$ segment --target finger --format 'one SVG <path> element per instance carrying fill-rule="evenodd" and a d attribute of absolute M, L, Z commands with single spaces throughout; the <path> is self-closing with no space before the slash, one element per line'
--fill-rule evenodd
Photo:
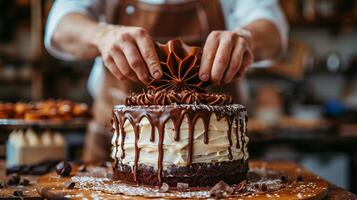
<path fill-rule="evenodd" d="M 152 40 L 148 37 L 142 37 L 137 40 L 137 45 L 142 56 L 147 66 L 152 77 L 153 77 L 156 79 L 157 79 L 161 78 L 163 74 L 160 64 L 158 56 L 155 50 L 154 44 L 153 44 Z"/>
<path fill-rule="evenodd" d="M 243 58 L 245 51 L 245 47 L 239 44 L 235 46 L 232 53 L 229 65 L 225 73 L 225 75 L 223 79 L 223 83 L 227 84 L 231 82 L 235 77 L 242 66 L 241 66 Z"/>
<path fill-rule="evenodd" d="M 228 38 L 222 38 L 216 53 L 211 72 L 211 78 L 213 85 L 217 85 L 221 84 L 222 79 L 224 75 L 230 61 L 230 58 L 234 43 L 232 39 Z"/>
<path fill-rule="evenodd" d="M 113 59 L 115 66 L 121 73 L 124 77 L 133 81 L 138 81 L 137 77 L 133 71 L 130 67 L 122 51 L 117 46 L 113 46 L 110 51 L 110 54 Z"/>
<path fill-rule="evenodd" d="M 145 64 L 138 50 L 136 45 L 133 40 L 126 40 L 125 42 L 121 43 L 120 44 L 121 49 L 123 52 L 127 61 L 128 62 L 130 67 L 135 73 L 138 78 L 141 82 L 146 83 L 148 82 L 148 72 Z"/>
<path fill-rule="evenodd" d="M 104 58 L 104 63 L 105 65 L 108 69 L 114 76 L 115 78 L 119 80 L 123 80 L 125 78 L 124 76 L 117 67 L 112 57 L 111 56 L 107 56 L 105 60 Z"/>
<path fill-rule="evenodd" d="M 246 50 L 243 56 L 242 64 L 240 69 L 237 74 L 235 78 L 238 78 L 242 76 L 246 70 L 246 69 L 252 65 L 254 61 L 254 57 L 252 51 L 248 49 L 249 50 Z"/>
<path fill-rule="evenodd" d="M 218 40 L 218 36 L 215 35 L 213 31 L 208 37 L 203 50 L 203 54 L 201 60 L 201 64 L 199 72 L 199 78 L 203 81 L 208 81 L 210 78 L 211 70 L 214 60 L 215 55 L 219 44 Z"/>

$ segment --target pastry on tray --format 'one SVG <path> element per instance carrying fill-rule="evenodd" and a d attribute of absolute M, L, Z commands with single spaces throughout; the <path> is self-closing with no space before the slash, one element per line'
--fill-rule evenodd
<path fill-rule="evenodd" d="M 248 170 L 247 129 L 247 112 L 244 106 L 237 104 L 232 104 L 232 98 L 228 95 L 207 93 L 205 83 L 199 80 L 198 75 L 201 49 L 197 47 L 191 47 L 178 40 L 174 40 L 158 46 L 160 62 L 165 75 L 159 80 L 152 79 L 144 92 L 130 95 L 126 100 L 126 105 L 118 105 L 113 108 L 113 121 L 112 156 L 115 160 L 114 167 L 114 178 L 133 183 L 137 183 L 145 185 L 160 185 L 164 183 L 174 187 L 179 183 L 186 183 L 190 186 L 212 186 L 221 181 L 231 184 L 238 183 L 246 178 L 246 174 Z"/>
<path fill-rule="evenodd" d="M 53 120 L 67 120 L 75 118 L 83 118 L 90 117 L 90 111 L 87 105 L 83 103 L 77 103 L 67 100 L 53 100 L 49 99 L 51 100 L 46 100 L 33 103 L 26 103 L 22 102 L 14 103 L 0 103 L 0 119 L 21 119 L 31 121 L 42 120 L 46 119 Z"/>

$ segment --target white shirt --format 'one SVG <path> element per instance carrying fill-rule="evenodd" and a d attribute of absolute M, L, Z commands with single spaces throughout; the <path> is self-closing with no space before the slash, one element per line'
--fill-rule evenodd
<path fill-rule="evenodd" d="M 284 47 L 287 47 L 288 33 L 288 26 L 281 9 L 277 0 L 220 0 L 222 8 L 224 13 L 227 29 L 230 30 L 244 26 L 256 20 L 261 19 L 268 20 L 275 24 L 280 34 Z M 79 13 L 87 15 L 98 21 L 102 21 L 103 11 L 108 8 L 103 8 L 103 5 L 100 0 L 56 0 L 52 8 L 48 18 L 45 35 L 45 46 L 49 53 L 58 58 L 69 61 L 75 60 L 75 57 L 70 54 L 66 53 L 54 48 L 51 42 L 53 34 L 58 24 L 62 17 L 70 13 Z M 104 72 L 103 67 L 103 63 L 100 57 L 96 58 L 96 59 L 89 78 L 88 85 L 89 92 L 95 97 L 97 94 L 98 83 L 102 82 Z M 148 3 L 159 4 L 164 2 L 167 3 L 180 3 L 187 0 L 140 0 Z M 106 10 L 106 12 L 113 13 L 115 8 L 111 6 L 112 10 Z"/>

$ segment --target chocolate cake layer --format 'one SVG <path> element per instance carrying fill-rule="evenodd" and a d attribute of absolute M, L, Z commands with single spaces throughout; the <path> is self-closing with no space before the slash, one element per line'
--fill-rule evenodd
<path fill-rule="evenodd" d="M 222 180 L 229 184 L 234 184 L 238 183 L 246 178 L 246 174 L 248 170 L 248 160 L 237 160 L 235 161 L 230 161 L 210 163 L 195 163 L 189 166 L 185 167 L 181 167 L 173 166 L 169 167 L 162 172 L 162 182 L 164 182 L 171 186 L 176 187 L 178 183 L 188 183 L 190 187 L 199 186 L 212 186 Z M 149 185 L 158 185 L 159 181 L 157 177 L 157 171 L 152 167 L 141 164 L 138 167 L 136 182 L 134 179 L 132 168 L 119 162 L 114 171 L 114 178 L 116 179 L 123 180 L 129 182 L 135 182 L 140 184 Z"/>

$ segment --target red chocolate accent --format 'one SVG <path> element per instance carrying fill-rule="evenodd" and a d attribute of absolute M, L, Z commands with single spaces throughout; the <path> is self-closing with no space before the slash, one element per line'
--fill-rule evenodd
<path fill-rule="evenodd" d="M 164 44 L 157 44 L 157 52 L 159 56 L 160 63 L 163 71 L 163 77 L 160 79 L 154 79 L 152 78 L 147 87 L 148 89 L 157 90 L 173 90 L 179 92 L 186 90 L 204 92 L 207 85 L 207 83 L 200 80 L 198 75 L 199 71 L 199 67 L 201 56 L 201 48 L 197 47 L 192 47 L 185 44 L 180 40 L 171 40 Z"/>
<path fill-rule="evenodd" d="M 232 105 L 222 106 L 198 105 L 176 105 L 160 106 L 156 105 L 148 106 L 115 106 L 113 113 L 115 130 L 121 135 L 121 144 L 120 144 L 122 152 L 121 159 L 125 158 L 125 153 L 124 149 L 125 137 L 124 124 L 127 119 L 134 128 L 135 140 L 135 147 L 134 156 L 135 156 L 133 172 L 133 181 L 138 182 L 138 170 L 139 150 L 137 144 L 139 137 L 140 128 L 139 124 L 142 118 L 145 117 L 149 120 L 153 128 L 151 134 L 151 141 L 155 141 L 154 135 L 154 127 L 158 129 L 159 138 L 158 147 L 158 151 L 157 176 L 158 184 L 162 184 L 162 174 L 163 169 L 162 165 L 164 132 L 165 123 L 170 119 L 173 121 L 175 132 L 175 140 L 180 140 L 180 133 L 179 128 L 185 115 L 187 115 L 189 127 L 189 142 L 188 161 L 187 159 L 188 166 L 192 166 L 193 148 L 193 131 L 195 123 L 200 117 L 203 121 L 204 125 L 204 143 L 209 144 L 208 130 L 209 122 L 212 113 L 216 114 L 218 120 L 225 118 L 227 121 L 229 126 L 228 135 L 230 147 L 229 148 L 229 160 L 234 159 L 230 150 L 232 145 L 231 130 L 232 132 L 231 126 L 234 120 L 242 132 L 246 131 L 246 126 L 243 126 L 243 120 L 247 120 L 246 114 L 246 110 L 243 106 L 236 104 Z M 243 133 L 241 138 L 237 138 L 237 145 L 241 140 L 242 146 L 246 143 Z M 115 168 L 118 168 L 119 161 L 117 159 Z M 117 137 L 116 145 L 119 146 L 118 141 L 120 137 Z"/>
<path fill-rule="evenodd" d="M 126 100 L 126 105 L 130 106 L 137 105 L 160 105 L 183 104 L 193 104 L 216 105 L 228 105 L 232 103 L 232 97 L 222 94 L 203 93 L 199 93 L 192 91 L 185 90 L 180 92 L 177 92 L 173 90 L 158 90 L 156 91 L 151 90 L 137 94 L 131 94 Z"/>

